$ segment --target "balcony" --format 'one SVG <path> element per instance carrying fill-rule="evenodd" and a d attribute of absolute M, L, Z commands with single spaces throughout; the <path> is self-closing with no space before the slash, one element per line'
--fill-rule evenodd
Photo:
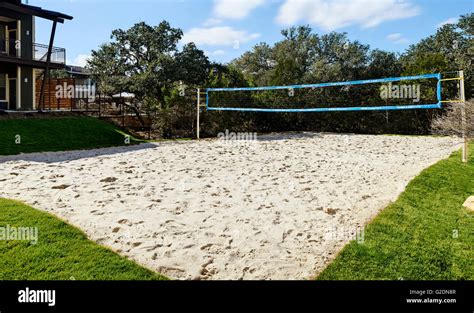
<path fill-rule="evenodd" d="M 30 50 L 23 44 L 17 40 L 12 40 L 0 39 L 0 58 L 4 57 L 22 60 L 41 62 L 47 62 L 48 47 L 49 46 L 35 43 L 32 44 L 33 50 L 34 51 L 26 53 L 21 53 L 21 49 Z M 51 64 L 65 65 L 66 61 L 66 50 L 62 48 L 53 47 L 51 55 Z M 26 57 L 24 56 L 30 54 L 30 57 Z"/>

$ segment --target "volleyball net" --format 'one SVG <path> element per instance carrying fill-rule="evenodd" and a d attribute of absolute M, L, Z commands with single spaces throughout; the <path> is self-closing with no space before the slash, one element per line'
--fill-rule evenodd
<path fill-rule="evenodd" d="M 377 111 L 423 109 L 437 109 L 442 108 L 443 104 L 442 95 L 442 83 L 443 79 L 441 74 L 427 74 L 423 75 L 352 81 L 282 86 L 231 88 L 209 88 L 205 90 L 206 109 L 210 111 L 274 112 L 323 112 L 346 111 Z"/>

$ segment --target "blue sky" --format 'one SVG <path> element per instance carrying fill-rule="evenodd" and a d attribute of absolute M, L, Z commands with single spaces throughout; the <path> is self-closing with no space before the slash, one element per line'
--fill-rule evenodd
<path fill-rule="evenodd" d="M 99 45 L 110 40 L 111 30 L 119 28 L 127 28 L 140 21 L 144 21 L 151 25 L 156 25 L 163 20 L 169 21 L 173 27 L 180 27 L 185 33 L 183 42 L 192 41 L 197 43 L 198 47 L 206 52 L 211 60 L 227 62 L 237 57 L 257 43 L 264 42 L 271 44 L 281 39 L 280 30 L 293 25 L 310 24 L 316 33 L 323 34 L 331 31 L 346 32 L 351 40 L 358 40 L 375 48 L 398 52 L 402 52 L 411 44 L 434 33 L 439 25 L 443 23 L 454 22 L 460 15 L 474 12 L 474 0 L 468 0 L 99 0 L 29 0 L 29 4 L 64 13 L 74 16 L 74 20 L 59 25 L 55 45 L 67 49 L 68 64 L 82 65 L 92 49 L 97 49 Z M 48 44 L 51 22 L 37 18 L 36 42 Z"/>

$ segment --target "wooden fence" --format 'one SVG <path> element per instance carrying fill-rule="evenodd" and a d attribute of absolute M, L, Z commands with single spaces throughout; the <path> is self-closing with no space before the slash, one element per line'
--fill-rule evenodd
<path fill-rule="evenodd" d="M 110 121 L 120 126 L 135 129 L 145 129 L 150 128 L 150 122 L 149 118 L 144 112 L 140 112 L 140 116 L 145 125 L 141 124 L 136 112 L 127 105 L 127 99 L 120 97 L 113 98 L 109 97 L 105 97 L 99 94 L 95 95 L 93 99 L 90 99 L 87 94 L 75 93 L 77 87 L 87 86 L 89 82 L 85 79 L 65 78 L 60 79 L 48 79 L 45 84 L 44 101 L 44 107 L 39 104 L 41 90 L 42 80 L 38 79 L 36 82 L 36 107 L 44 111 L 57 112 L 73 112 L 82 113 Z M 73 87 L 73 95 L 69 88 Z"/>
<path fill-rule="evenodd" d="M 74 86 L 74 91 L 78 82 L 75 78 L 66 78 L 62 79 L 48 79 L 45 84 L 44 97 L 44 104 L 42 107 L 40 104 L 40 96 L 42 84 L 43 80 L 38 79 L 36 82 L 35 91 L 36 107 L 45 110 L 72 110 L 76 105 L 76 101 L 80 100 L 75 97 L 64 97 L 66 96 L 57 97 L 57 85 L 64 89 L 64 86 Z"/>

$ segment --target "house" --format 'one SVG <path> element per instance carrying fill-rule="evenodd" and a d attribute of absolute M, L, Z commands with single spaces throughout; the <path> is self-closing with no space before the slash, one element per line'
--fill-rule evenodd
<path fill-rule="evenodd" d="M 66 49 L 53 47 L 57 23 L 62 23 L 66 20 L 72 20 L 72 17 L 58 12 L 51 11 L 35 6 L 22 4 L 20 0 L 0 0 L 0 110 L 14 110 L 25 111 L 41 109 L 41 103 L 44 103 L 44 84 L 42 84 L 40 92 L 36 92 L 36 79 L 49 74 L 50 69 L 64 69 L 66 60 Z M 49 45 L 35 43 L 35 17 L 52 21 L 52 26 Z"/>

